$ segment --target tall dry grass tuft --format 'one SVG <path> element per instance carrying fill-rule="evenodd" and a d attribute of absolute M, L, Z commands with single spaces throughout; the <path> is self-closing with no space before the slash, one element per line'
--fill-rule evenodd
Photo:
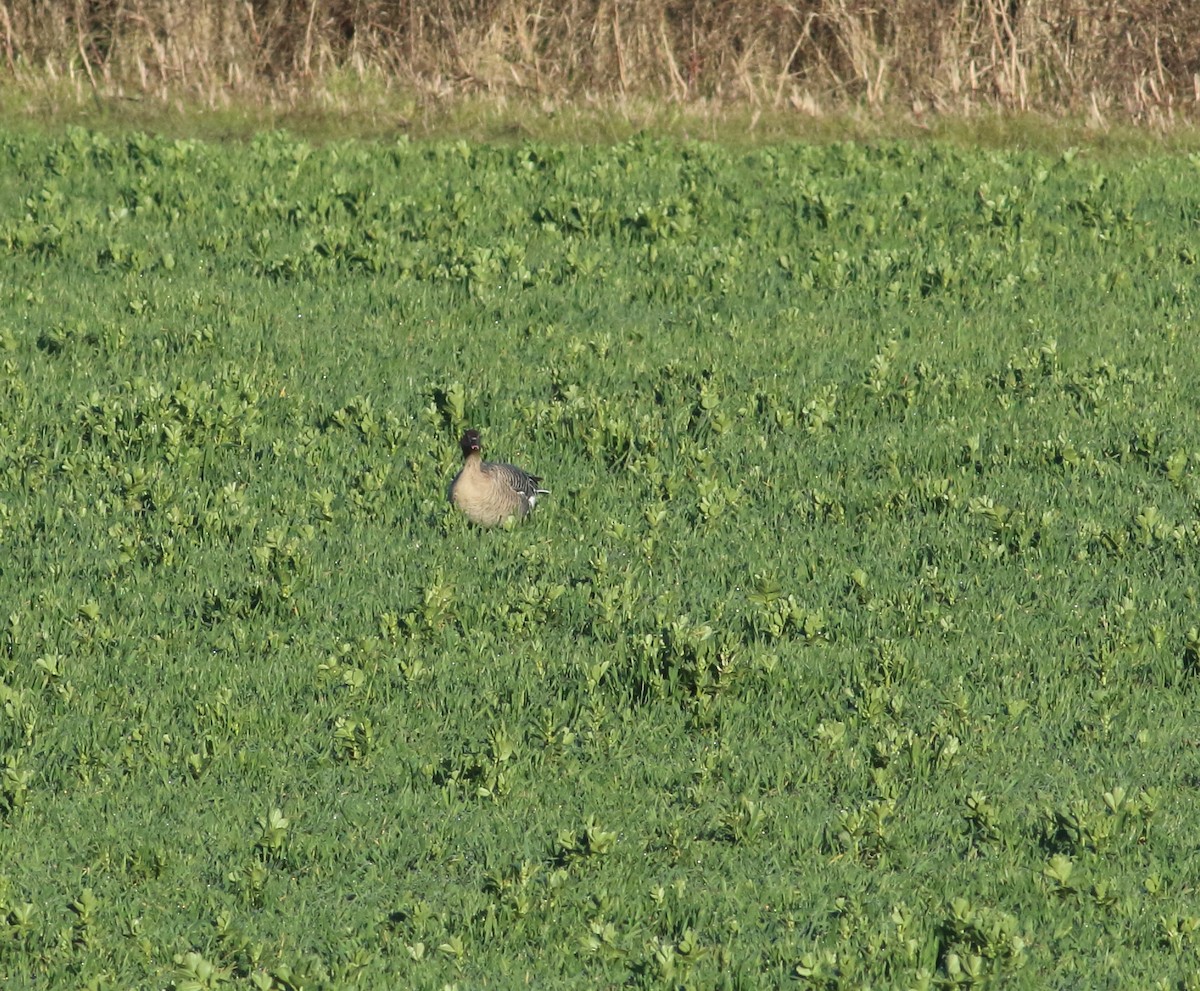
<path fill-rule="evenodd" d="M 69 78 L 99 94 L 198 99 L 213 105 L 246 98 L 289 102 L 327 90 L 332 80 L 360 79 L 441 98 L 470 91 L 543 100 L 643 98 L 813 108 L 853 104 L 962 112 L 980 108 L 1040 109 L 1126 115 L 1153 121 L 1194 114 L 1200 103 L 1200 3 L 1189 0 L 779 0 L 751 4 L 736 0 L 244 0 L 9 0 L 0 7 L 1 72 L 15 79 Z"/>

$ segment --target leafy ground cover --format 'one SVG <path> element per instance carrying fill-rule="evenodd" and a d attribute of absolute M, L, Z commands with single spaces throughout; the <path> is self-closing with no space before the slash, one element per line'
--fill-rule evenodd
<path fill-rule="evenodd" d="M 0 139 L 0 971 L 6 986 L 111 988 L 578 987 L 1194 987 L 1200 984 L 1196 689 L 1199 666 L 1196 285 L 1199 158 L 1159 154 L 1118 161 L 899 143 L 743 148 L 635 139 L 604 148 L 336 142 L 318 147 L 276 132 L 241 145 L 75 131 Z M 463 426 L 480 426 L 489 450 L 542 474 L 553 492 L 523 527 L 474 530 L 444 502 Z"/>

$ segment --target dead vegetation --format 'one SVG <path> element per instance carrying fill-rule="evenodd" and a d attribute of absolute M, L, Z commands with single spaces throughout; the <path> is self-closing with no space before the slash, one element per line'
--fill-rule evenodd
<path fill-rule="evenodd" d="M 1200 4 L 1187 0 L 808 0 L 755 3 L 726 0 L 157 0 L 9 0 L 0 6 L 1 71 L 13 82 L 72 84 L 81 95 L 187 100 L 217 107 L 248 98 L 286 105 L 301 101 L 350 99 L 350 93 L 404 91 L 433 101 L 480 93 L 541 103 L 642 99 L 820 112 L 848 107 L 899 108 L 916 114 L 986 110 L 1035 110 L 1158 122 L 1193 117 L 1200 104 Z"/>

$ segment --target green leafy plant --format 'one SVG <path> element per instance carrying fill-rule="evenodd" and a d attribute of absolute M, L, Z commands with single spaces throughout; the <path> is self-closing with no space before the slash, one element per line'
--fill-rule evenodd
<path fill-rule="evenodd" d="M 490 984 L 737 987 L 1187 986 L 1194 981 L 1195 687 L 1200 663 L 1195 391 L 1195 157 L 1167 149 L 1115 159 L 1097 145 L 1063 156 L 924 140 L 723 145 L 640 136 L 607 142 L 308 141 L 271 131 L 243 143 L 27 127 L 0 134 L 0 717 L 0 969 L 14 986 L 474 987 Z M 532 467 L 551 491 L 519 526 L 487 532 L 466 525 L 445 499 L 465 426 L 488 429 L 489 456 Z"/>

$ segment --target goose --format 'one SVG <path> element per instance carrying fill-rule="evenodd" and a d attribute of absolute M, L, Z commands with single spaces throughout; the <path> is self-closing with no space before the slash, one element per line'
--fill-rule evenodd
<path fill-rule="evenodd" d="M 483 461 L 480 433 L 475 429 L 468 429 L 462 436 L 460 443 L 464 458 L 463 465 L 449 487 L 449 499 L 469 519 L 477 525 L 487 527 L 498 525 L 512 518 L 523 518 L 535 507 L 539 495 L 548 494 L 549 490 L 538 487 L 542 479 L 512 464 Z"/>

